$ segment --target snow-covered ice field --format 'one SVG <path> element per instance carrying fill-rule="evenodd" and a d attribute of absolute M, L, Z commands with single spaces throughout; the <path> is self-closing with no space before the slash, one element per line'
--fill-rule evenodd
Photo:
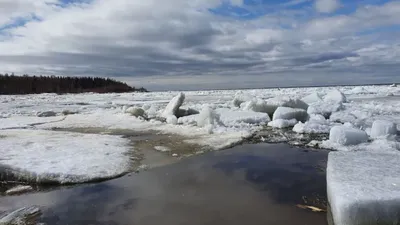
<path fill-rule="evenodd" d="M 43 159 L 50 156 L 49 161 L 56 163 L 57 153 L 46 154 L 45 146 L 52 142 L 58 153 L 66 157 L 66 149 L 75 148 L 80 143 L 83 151 L 77 151 L 70 155 L 74 157 L 89 157 L 89 151 L 98 154 L 98 141 L 112 139 L 112 137 L 98 135 L 91 139 L 82 135 L 74 139 L 75 135 L 68 133 L 61 135 L 56 131 L 44 133 L 37 133 L 41 130 L 81 128 L 124 129 L 139 131 L 154 131 L 181 135 L 188 139 L 184 141 L 208 146 L 214 149 L 222 149 L 233 145 L 263 129 L 267 124 L 278 129 L 287 127 L 297 133 L 329 133 L 332 127 L 336 130 L 343 130 L 342 124 L 348 128 L 346 132 L 331 134 L 329 140 L 317 140 L 321 146 L 332 149 L 345 150 L 396 151 L 399 147 L 394 136 L 383 138 L 374 134 L 372 139 L 367 134 L 371 133 L 372 124 L 377 120 L 386 120 L 400 125 L 400 88 L 388 86 L 365 86 L 361 87 L 331 87 L 303 88 L 211 91 L 171 92 L 109 94 L 70 94 L 62 95 L 52 94 L 0 96 L 0 138 L 1 151 L 8 151 L 13 146 L 11 141 L 15 140 L 15 149 L 20 148 L 41 151 Z M 1 164 L 9 165 L 11 159 L 14 167 L 23 168 L 30 166 L 18 159 L 23 153 L 18 154 L 1 158 Z M 66 171 L 75 171 L 76 164 L 58 165 Z M 29 141 L 36 145 L 25 145 L 21 141 L 27 138 L 29 133 Z M 348 129 L 353 129 L 361 132 L 361 137 L 353 134 Z M 120 142 L 108 140 L 108 147 Z M 43 164 L 36 162 L 35 169 Z M 115 160 L 104 156 L 104 160 Z M 83 164 L 79 169 L 85 171 Z M 61 168 L 53 172 L 62 172 Z M 73 146 L 68 140 L 74 141 Z M 21 142 L 17 142 L 19 135 Z M 117 140 L 121 137 L 113 136 Z M 44 149 L 38 148 L 41 144 Z M 28 130 L 23 133 L 21 129 Z M 102 160 L 96 160 L 99 164 Z"/>
<path fill-rule="evenodd" d="M 314 146 L 343 151 L 344 158 L 349 151 L 349 158 L 354 158 L 356 152 L 361 155 L 365 152 L 366 156 L 392 154 L 398 156 L 400 147 L 398 133 L 400 121 L 400 87 L 392 86 L 327 87 L 274 89 L 170 92 L 108 94 L 69 94 L 61 95 L 51 94 L 0 96 L 0 164 L 8 167 L 20 176 L 33 176 L 40 180 L 48 179 L 60 182 L 82 182 L 94 179 L 113 177 L 129 171 L 128 153 L 136 150 L 121 136 L 115 135 L 74 133 L 67 130 L 77 128 L 99 128 L 99 130 L 131 130 L 141 132 L 156 132 L 181 135 L 184 142 L 193 143 L 217 150 L 230 147 L 251 137 L 269 126 L 284 132 L 296 133 L 300 136 L 310 134 L 324 134 L 320 140 L 309 140 Z M 338 180 L 335 175 L 340 174 L 341 169 L 352 165 L 355 161 L 349 160 L 339 163 L 335 161 L 341 157 L 329 157 L 333 159 L 328 166 L 328 186 L 336 187 Z M 343 198 L 347 189 L 339 188 L 328 188 L 332 207 L 337 214 L 343 211 L 335 209 L 344 202 L 335 198 Z M 346 188 L 358 188 L 365 184 L 365 179 L 339 179 Z M 351 175 L 363 172 L 368 165 L 359 163 L 345 172 Z M 345 201 L 362 201 L 356 204 L 347 203 L 346 207 L 361 204 L 366 207 L 362 198 L 349 198 Z M 385 157 L 376 157 L 373 166 L 385 165 Z M 336 224 L 347 224 L 348 218 L 336 216 Z M 394 174 L 398 169 L 388 168 L 382 176 Z M 378 201 L 380 194 L 370 196 L 369 202 Z M 393 191 L 393 199 L 400 199 L 399 191 Z M 262 141 L 272 141 L 265 137 L 261 137 Z M 385 185 L 376 186 L 384 191 Z M 158 150 L 163 152 L 166 148 L 162 146 Z M 400 205 L 396 200 L 394 205 Z"/>

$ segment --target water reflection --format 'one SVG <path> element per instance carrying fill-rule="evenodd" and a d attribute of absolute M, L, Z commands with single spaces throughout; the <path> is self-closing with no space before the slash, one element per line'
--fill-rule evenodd
<path fill-rule="evenodd" d="M 98 184 L 88 184 L 75 188 L 0 199 L 0 209 L 14 208 L 29 205 L 37 205 L 41 207 L 43 214 L 41 221 L 49 225 L 62 225 L 66 224 L 83 225 L 95 224 L 120 225 L 126 224 L 151 225 L 156 224 L 175 225 L 184 224 L 199 225 L 208 224 L 212 225 L 261 224 L 265 225 L 272 224 L 301 224 L 320 225 L 326 224 L 326 215 L 305 211 L 294 206 L 303 195 L 314 194 L 325 195 L 325 175 L 317 168 L 323 165 L 328 153 L 322 151 L 306 153 L 298 149 L 293 149 L 286 145 L 257 144 L 259 145 L 245 145 L 224 151 L 210 153 L 186 159 L 174 164 L 127 176 Z"/>
<path fill-rule="evenodd" d="M 268 191 L 273 199 L 280 203 L 302 203 L 304 195 L 309 198 L 319 197 L 324 198 L 326 187 L 325 177 L 326 159 L 327 152 L 322 150 L 320 151 L 305 151 L 301 149 L 288 146 L 284 144 L 277 144 L 272 148 L 268 145 L 256 145 L 247 151 L 241 153 L 231 154 L 227 152 L 223 159 L 220 160 L 214 167 L 223 170 L 227 175 L 231 175 L 238 171 L 244 172 L 246 180 L 255 184 L 260 190 Z M 247 146 L 237 147 L 242 148 L 246 149 Z M 321 200 L 326 201 L 326 198 Z"/>

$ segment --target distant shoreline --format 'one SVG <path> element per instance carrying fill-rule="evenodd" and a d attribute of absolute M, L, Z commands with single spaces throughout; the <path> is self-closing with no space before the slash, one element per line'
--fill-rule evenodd
<path fill-rule="evenodd" d="M 100 93 L 115 93 L 138 92 L 148 92 L 144 87 L 138 88 L 129 86 L 125 83 L 108 78 L 96 77 L 74 77 L 52 76 L 31 76 L 27 75 L 19 76 L 4 74 L 0 74 L 0 95 L 16 95 L 31 94 L 54 93 L 58 94 L 79 93 L 85 93 L 89 92 Z"/>
<path fill-rule="evenodd" d="M 218 91 L 239 90 L 255 90 L 272 89 L 276 89 L 280 88 L 284 89 L 303 88 L 308 88 L 329 87 L 341 87 L 345 86 L 349 87 L 370 86 L 385 86 L 385 85 L 389 86 L 393 84 L 399 84 L 400 86 L 400 83 L 393 82 L 391 83 L 377 83 L 373 84 L 369 83 L 363 84 L 339 84 L 319 85 L 314 85 L 308 86 L 310 85 L 290 86 L 276 86 L 257 88 L 221 88 L 217 89 L 209 88 L 211 89 L 205 88 L 207 89 L 189 90 L 182 89 L 172 90 L 149 90 L 152 92 L 177 92 L 181 91 L 185 92 L 200 91 Z"/>

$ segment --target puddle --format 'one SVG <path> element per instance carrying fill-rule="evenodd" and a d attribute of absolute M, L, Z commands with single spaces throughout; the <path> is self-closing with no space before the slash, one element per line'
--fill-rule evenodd
<path fill-rule="evenodd" d="M 142 167 L 151 168 L 161 166 L 173 163 L 182 158 L 206 152 L 211 150 L 210 148 L 196 144 L 187 142 L 188 138 L 179 135 L 165 134 L 155 131 L 149 131 L 145 132 L 126 129 L 111 129 L 91 127 L 89 128 L 82 128 L 52 129 L 56 131 L 65 131 L 83 133 L 119 135 L 130 140 L 134 150 L 128 154 L 132 160 L 132 167 L 131 171 L 141 170 Z M 163 151 L 158 150 L 160 146 L 171 151 Z"/>
<path fill-rule="evenodd" d="M 0 198 L 0 211 L 6 211 L 20 207 L 36 205 L 40 207 L 42 214 L 39 220 L 49 225 L 61 225 L 65 224 L 84 225 L 90 224 L 119 225 L 125 224 L 148 225 L 160 224 L 171 225 L 183 224 L 200 225 L 234 225 L 238 224 L 271 225 L 279 224 L 292 225 L 298 224 L 319 225 L 327 224 L 325 213 L 317 213 L 298 208 L 295 204 L 306 204 L 324 208 L 326 204 L 326 190 L 325 171 L 328 151 L 320 150 L 309 151 L 305 149 L 291 147 L 286 144 L 245 144 L 225 151 L 211 152 L 201 155 L 184 159 L 176 163 L 152 169 L 136 174 L 131 174 L 117 179 L 96 184 L 86 184 L 75 188 L 59 190 L 46 193 L 37 193 L 20 196 Z"/>

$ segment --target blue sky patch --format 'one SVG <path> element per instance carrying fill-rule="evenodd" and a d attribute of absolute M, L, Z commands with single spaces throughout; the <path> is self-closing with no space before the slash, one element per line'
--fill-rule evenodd
<path fill-rule="evenodd" d="M 11 29 L 17 27 L 23 26 L 27 23 L 31 21 L 42 21 L 36 15 L 32 13 L 30 16 L 25 17 L 21 17 L 15 18 L 12 22 L 1 25 L 0 26 L 0 35 L 4 34 L 8 29 Z"/>
<path fill-rule="evenodd" d="M 317 17 L 321 15 L 314 11 L 308 10 L 314 8 L 315 0 L 244 0 L 242 5 L 239 6 L 231 4 L 230 1 L 223 1 L 219 7 L 209 10 L 214 14 L 223 16 L 232 17 L 236 19 L 241 19 L 245 20 L 254 19 L 270 14 L 279 12 L 283 10 L 307 10 L 314 13 L 311 16 Z M 390 0 L 342 0 L 338 9 L 331 13 L 324 13 L 323 16 L 348 15 L 353 13 L 360 7 L 368 5 L 382 5 L 386 3 L 390 2 Z"/>

